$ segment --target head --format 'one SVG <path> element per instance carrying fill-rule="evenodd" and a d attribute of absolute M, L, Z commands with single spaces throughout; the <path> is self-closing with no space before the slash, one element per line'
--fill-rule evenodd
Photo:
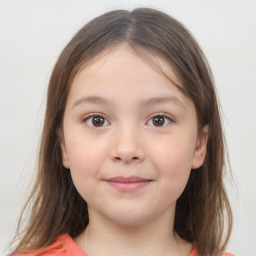
<path fill-rule="evenodd" d="M 139 57 L 172 83 L 193 105 L 196 114 L 198 135 L 207 130 L 207 146 L 202 164 L 191 170 L 186 187 L 176 202 L 175 230 L 182 238 L 191 242 L 196 242 L 200 253 L 216 255 L 225 247 L 228 238 L 221 243 L 223 228 L 223 211 L 226 206 L 230 216 L 230 210 L 223 183 L 224 147 L 220 116 L 214 86 L 213 80 L 209 66 L 200 48 L 189 32 L 178 21 L 163 13 L 150 9 L 140 8 L 131 12 L 120 10 L 107 13 L 94 19 L 80 30 L 63 50 L 55 66 L 49 83 L 47 103 L 39 161 L 39 174 L 33 194 L 37 193 L 34 219 L 35 223 L 43 212 L 48 219 L 40 238 L 41 246 L 51 242 L 57 235 L 67 232 L 72 236 L 76 236 L 83 231 L 88 224 L 87 204 L 75 189 L 69 170 L 63 166 L 63 121 L 65 110 L 72 84 L 76 76 L 83 68 L 119 46 L 125 44 Z M 176 79 L 167 72 L 160 63 L 162 61 L 171 68 Z M 49 237 L 50 230 L 53 224 L 56 228 L 56 232 Z M 31 234 L 36 231 L 31 227 Z M 228 234 L 231 230 L 229 225 Z"/>

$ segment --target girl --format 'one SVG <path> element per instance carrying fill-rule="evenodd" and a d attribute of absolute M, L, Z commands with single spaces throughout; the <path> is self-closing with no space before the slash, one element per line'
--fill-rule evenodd
<path fill-rule="evenodd" d="M 78 32 L 62 52 L 55 66 L 49 83 L 47 104 L 39 159 L 38 176 L 31 194 L 23 211 L 29 213 L 29 220 L 22 233 L 17 233 L 18 243 L 12 255 L 74 255 L 87 256 L 129 255 L 216 256 L 223 255 L 230 235 L 232 223 L 231 211 L 223 183 L 224 147 L 221 123 L 211 71 L 201 50 L 191 35 L 179 22 L 165 14 L 152 9 L 140 8 L 131 12 L 122 10 L 112 11 L 94 19 Z"/>

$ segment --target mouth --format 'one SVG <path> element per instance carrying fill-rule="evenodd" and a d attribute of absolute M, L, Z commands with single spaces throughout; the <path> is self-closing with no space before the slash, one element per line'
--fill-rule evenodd
<path fill-rule="evenodd" d="M 144 187 L 152 182 L 154 180 L 148 179 L 147 179 L 135 176 L 128 177 L 124 177 L 118 176 L 120 177 L 114 177 L 109 179 L 103 180 L 105 181 L 110 185 L 115 188 L 121 191 L 126 192 L 132 192 Z"/>

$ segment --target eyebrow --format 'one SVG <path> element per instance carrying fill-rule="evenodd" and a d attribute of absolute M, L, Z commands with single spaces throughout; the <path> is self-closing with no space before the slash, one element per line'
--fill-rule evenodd
<path fill-rule="evenodd" d="M 174 103 L 184 108 L 185 106 L 183 102 L 177 98 L 172 96 L 173 97 L 155 97 L 148 99 L 144 100 L 139 104 L 144 105 L 155 105 L 165 103 Z"/>
<path fill-rule="evenodd" d="M 163 103 L 173 103 L 178 105 L 184 108 L 185 107 L 184 103 L 177 98 L 175 97 L 153 97 L 148 99 L 142 100 L 140 101 L 139 105 L 146 105 L 146 106 L 162 104 Z M 80 99 L 75 102 L 72 108 L 82 104 L 88 104 L 105 105 L 109 105 L 110 103 L 111 102 L 107 99 L 103 97 L 97 96 L 88 96 Z"/>
<path fill-rule="evenodd" d="M 109 104 L 109 102 L 106 98 L 97 96 L 87 96 L 89 97 L 84 97 L 80 99 L 75 102 L 72 108 L 73 108 L 81 104 L 85 104 L 89 103 L 101 105 L 105 105 Z"/>

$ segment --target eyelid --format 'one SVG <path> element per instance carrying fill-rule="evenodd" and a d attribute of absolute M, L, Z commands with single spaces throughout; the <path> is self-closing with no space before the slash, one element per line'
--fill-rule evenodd
<path fill-rule="evenodd" d="M 107 126 L 111 125 L 110 124 L 110 123 L 107 118 L 106 118 L 104 114 L 100 113 L 95 112 L 97 113 L 91 113 L 84 116 L 83 115 L 82 122 L 88 122 L 86 121 L 92 117 L 98 116 L 104 118 L 107 123 L 109 124 L 106 125 L 102 125 L 104 126 L 97 127 L 90 125 L 87 126 L 94 128 L 101 128 Z"/>
<path fill-rule="evenodd" d="M 152 118 L 156 117 L 161 116 L 167 119 L 172 123 L 174 122 L 174 118 L 169 114 L 164 113 L 162 112 L 158 112 L 160 113 L 155 113 L 153 114 L 149 117 L 147 123 L 146 121 L 146 125 Z M 167 125 L 162 125 L 164 126 L 158 126 L 160 127 L 164 127 Z M 155 127 L 157 127 L 156 125 Z"/>

